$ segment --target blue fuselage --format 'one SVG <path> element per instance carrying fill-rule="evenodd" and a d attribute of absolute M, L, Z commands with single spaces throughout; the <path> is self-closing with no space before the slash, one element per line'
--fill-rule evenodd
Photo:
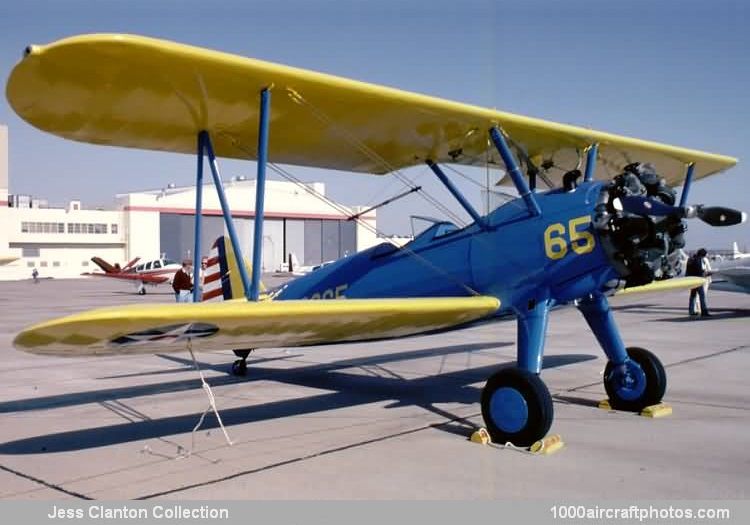
<path fill-rule="evenodd" d="M 276 296 L 277 300 L 308 298 L 319 299 L 393 297 L 465 296 L 478 293 L 500 298 L 502 312 L 527 307 L 530 301 L 567 302 L 604 289 L 617 275 L 592 224 L 593 211 L 602 189 L 601 182 L 583 183 L 573 192 L 557 190 L 536 194 L 542 214 L 534 217 L 519 200 L 510 201 L 483 218 L 484 225 L 473 223 L 459 230 L 446 223 L 435 224 L 401 249 L 385 243 L 334 262 L 291 282 Z"/>

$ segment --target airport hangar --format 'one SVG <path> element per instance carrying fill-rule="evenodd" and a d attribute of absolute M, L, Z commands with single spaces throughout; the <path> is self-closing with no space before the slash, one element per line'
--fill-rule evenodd
<path fill-rule="evenodd" d="M 135 192 L 116 196 L 116 210 L 83 209 L 80 201 L 72 201 L 64 208 L 48 207 L 46 201 L 25 195 L 9 195 L 8 128 L 0 124 L 0 257 L 19 257 L 14 261 L 0 267 L 0 281 L 29 278 L 36 267 L 40 277 L 71 278 L 98 269 L 89 259 L 96 255 L 112 263 L 124 263 L 136 257 L 146 261 L 165 257 L 179 261 L 192 256 L 194 230 L 195 186 L 177 187 L 173 185 L 159 190 Z M 365 249 L 380 241 L 375 234 L 376 212 L 372 211 L 362 216 L 360 222 L 347 220 L 352 215 L 363 211 L 365 207 L 328 204 L 314 194 L 325 195 L 324 183 L 310 183 L 306 185 L 313 193 L 292 182 L 268 180 L 266 186 L 262 271 L 275 271 L 285 266 L 289 253 L 294 253 L 302 265 L 314 265 Z M 238 177 L 223 183 L 244 256 L 251 257 L 254 214 L 255 181 Z M 220 203 L 213 185 L 210 181 L 203 188 L 203 219 L 201 241 L 201 255 L 207 255 L 214 240 L 225 232 Z"/>

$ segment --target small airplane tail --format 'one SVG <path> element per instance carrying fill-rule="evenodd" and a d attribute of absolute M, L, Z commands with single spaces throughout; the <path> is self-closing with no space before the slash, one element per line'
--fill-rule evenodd
<path fill-rule="evenodd" d="M 291 273 L 298 270 L 298 269 L 301 265 L 295 253 L 290 251 L 289 255 L 288 270 Z"/>
<path fill-rule="evenodd" d="M 220 236 L 214 243 L 209 257 L 206 262 L 203 290 L 201 301 L 241 299 L 245 298 L 244 288 L 239 270 L 237 258 L 230 239 L 225 236 Z M 248 271 L 248 276 L 252 275 L 252 267 L 246 257 L 244 263 Z M 261 282 L 261 291 L 265 292 L 265 288 Z"/>
<path fill-rule="evenodd" d="M 738 248 L 738 244 L 735 240 L 733 243 L 733 252 L 732 256 L 734 260 L 741 257 L 742 253 Z"/>
<path fill-rule="evenodd" d="M 106 261 L 99 257 L 94 256 L 90 259 L 106 273 L 120 273 L 121 269 L 110 264 Z"/>

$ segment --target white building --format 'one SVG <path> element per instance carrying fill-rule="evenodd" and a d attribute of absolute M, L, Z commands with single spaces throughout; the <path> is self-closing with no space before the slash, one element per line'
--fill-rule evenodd
<path fill-rule="evenodd" d="M 45 208 L 45 201 L 26 196 L 8 195 L 8 128 L 0 125 L 0 257 L 19 257 L 14 262 L 0 266 L 0 280 L 29 278 L 34 267 L 41 277 L 69 278 L 98 269 L 89 260 L 94 255 L 113 263 L 124 263 L 136 257 L 146 260 L 155 259 L 162 255 L 177 260 L 192 258 L 194 230 L 195 187 L 175 187 L 116 195 L 116 210 L 85 210 L 79 201 L 71 201 L 66 208 Z M 326 192 L 323 183 L 313 183 L 307 186 L 311 191 L 290 182 L 268 180 L 266 184 L 264 238 L 262 271 L 274 271 L 282 267 L 290 252 L 303 264 L 311 265 L 338 258 L 373 245 L 377 242 L 375 233 L 376 215 L 374 211 L 362 217 L 368 227 L 346 218 L 364 208 L 328 204 L 318 197 Z M 251 257 L 254 216 L 255 180 L 233 180 L 223 183 L 244 256 Z M 226 233 L 219 200 L 212 184 L 203 186 L 203 213 L 201 243 L 201 255 L 207 255 L 214 239 Z"/>

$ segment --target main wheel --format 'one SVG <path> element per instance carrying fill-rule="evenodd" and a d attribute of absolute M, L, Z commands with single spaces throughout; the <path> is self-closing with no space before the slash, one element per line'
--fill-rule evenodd
<path fill-rule="evenodd" d="M 626 349 L 630 359 L 624 366 L 616 366 L 608 362 L 604 374 L 604 385 L 611 407 L 618 410 L 640 412 L 643 408 L 660 403 L 665 393 L 667 384 L 666 373 L 662 364 L 654 354 L 642 348 L 630 347 Z"/>
<path fill-rule="evenodd" d="M 546 435 L 551 425 L 553 417 L 553 404 L 548 390 L 537 374 L 516 368 L 508 368 L 497 372 L 489 378 L 483 390 L 481 404 L 483 417 L 492 441 L 498 443 L 510 442 L 518 446 L 529 446 Z"/>

